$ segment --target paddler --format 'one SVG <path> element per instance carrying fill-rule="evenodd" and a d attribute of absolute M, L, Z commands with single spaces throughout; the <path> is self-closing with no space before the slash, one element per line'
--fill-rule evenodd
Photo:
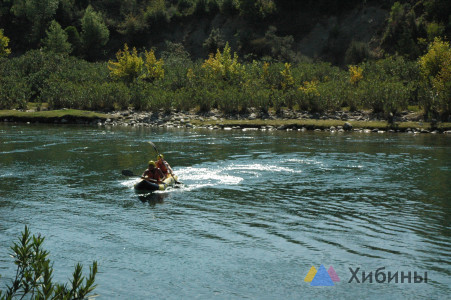
<path fill-rule="evenodd" d="M 169 164 L 164 160 L 164 158 L 163 154 L 159 154 L 157 157 L 156 167 L 160 169 L 165 176 L 166 178 L 170 173 L 173 177 L 173 171 Z"/>
<path fill-rule="evenodd" d="M 148 169 L 146 169 L 142 175 L 142 178 L 146 180 L 152 181 L 156 181 L 157 183 L 161 183 L 165 176 L 160 168 L 157 167 L 155 162 L 151 160 L 148 164 Z"/>

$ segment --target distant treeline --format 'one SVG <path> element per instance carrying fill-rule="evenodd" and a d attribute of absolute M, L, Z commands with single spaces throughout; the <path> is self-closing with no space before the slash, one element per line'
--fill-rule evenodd
<path fill-rule="evenodd" d="M 28 102 L 47 103 L 50 108 L 74 108 L 109 111 L 131 107 L 142 110 L 198 109 L 205 112 L 215 107 L 227 113 L 236 113 L 252 107 L 267 111 L 271 109 L 278 111 L 284 107 L 315 112 L 333 111 L 345 107 L 351 109 L 370 109 L 389 118 L 411 105 L 419 105 L 429 119 L 449 120 L 451 95 L 451 57 L 449 44 L 451 0 L 397 1 L 351 1 L 225 0 L 12 0 L 0 2 L 0 109 L 26 108 Z M 370 3 L 390 10 L 386 25 L 371 45 L 357 41 L 351 41 L 340 66 L 303 57 L 293 49 L 293 40 L 303 35 L 304 24 L 315 24 L 308 17 L 329 16 L 347 12 Z M 200 51 L 189 53 L 181 35 L 185 26 L 191 28 L 191 36 L 199 36 Z M 228 32 L 229 43 L 222 28 L 212 26 L 215 22 L 222 24 L 234 23 L 236 31 Z M 204 38 L 198 28 L 211 29 L 209 35 Z M 155 50 L 152 45 L 165 43 Z M 334 51 L 333 42 L 329 50 Z"/>
<path fill-rule="evenodd" d="M 337 28 L 329 34 L 329 45 L 319 58 L 328 58 L 335 63 L 359 63 L 374 56 L 381 58 L 383 54 L 396 54 L 415 59 L 424 54 L 428 44 L 436 37 L 449 38 L 451 34 L 451 0 L 394 1 L 390 0 L 376 1 L 338 0 L 196 0 L 10 0 L 0 2 L 0 27 L 9 38 L 13 56 L 18 56 L 32 49 L 49 48 L 48 35 L 57 30 L 64 34 L 66 43 L 63 52 L 90 61 L 109 60 L 125 43 L 140 50 L 159 46 L 158 53 L 166 41 L 182 43 L 194 59 L 204 57 L 218 48 L 223 49 L 227 40 L 240 57 L 248 62 L 262 58 L 286 62 L 300 61 L 300 54 L 294 45 L 313 28 L 318 21 L 372 5 L 391 12 L 385 26 L 370 45 L 361 41 L 352 41 L 353 36 L 346 36 Z M 341 40 L 345 40 L 348 54 L 338 47 Z"/>
<path fill-rule="evenodd" d="M 140 52 L 125 45 L 116 55 L 116 59 L 105 62 L 90 62 L 62 53 L 56 53 L 49 50 L 32 50 L 19 57 L 0 58 L 0 109 L 26 108 L 28 102 L 47 103 L 50 109 L 71 108 L 107 111 L 125 109 L 132 107 L 138 110 L 183 110 L 196 109 L 200 111 L 208 111 L 215 107 L 226 113 L 244 112 L 251 107 L 266 111 L 270 110 L 279 111 L 284 107 L 313 112 L 335 111 L 345 107 L 350 110 L 369 109 L 382 114 L 389 119 L 410 105 L 420 105 L 428 119 L 449 120 L 451 108 L 451 51 L 449 42 L 437 38 L 428 45 L 428 51 L 416 61 L 400 56 L 393 56 L 352 65 L 345 69 L 326 63 L 303 61 L 295 63 L 270 62 L 264 61 L 242 62 L 237 54 L 233 52 L 228 44 L 203 60 L 193 61 L 181 44 L 170 44 L 158 59 L 153 50 Z M 49 39 L 45 45 L 52 45 Z M 5 47 L 2 53 L 6 56 Z"/>

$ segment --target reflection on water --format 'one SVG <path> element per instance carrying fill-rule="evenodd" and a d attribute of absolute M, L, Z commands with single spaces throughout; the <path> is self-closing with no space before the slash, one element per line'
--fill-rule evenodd
<path fill-rule="evenodd" d="M 14 272 L 8 253 L 9 246 L 26 224 L 46 236 L 46 246 L 55 262 L 55 279 L 64 282 L 78 261 L 88 266 L 94 258 L 100 265 L 98 292 L 105 298 L 212 298 L 290 298 L 319 297 L 348 298 L 445 298 L 450 294 L 451 228 L 451 138 L 443 135 L 341 134 L 282 132 L 205 131 L 116 128 L 109 129 L 79 126 L 22 126 L 0 125 L 2 140 L 0 151 L 0 264 L 1 284 Z M 121 176 L 121 170 L 128 169 L 139 175 L 145 168 L 147 161 L 156 157 L 148 142 L 155 142 L 185 184 L 163 191 L 144 194 L 135 193 L 133 186 L 139 179 Z M 349 284 L 349 268 L 357 266 L 368 273 L 382 267 L 387 271 L 409 271 L 428 272 L 428 284 Z M 304 280 L 309 268 L 332 265 L 342 280 L 332 290 L 311 288 Z"/>
<path fill-rule="evenodd" d="M 148 203 L 149 205 L 154 206 L 157 204 L 161 204 L 164 203 L 164 199 L 168 197 L 168 193 L 154 192 L 150 192 L 152 193 L 138 193 L 137 195 L 139 200 L 144 203 Z"/>

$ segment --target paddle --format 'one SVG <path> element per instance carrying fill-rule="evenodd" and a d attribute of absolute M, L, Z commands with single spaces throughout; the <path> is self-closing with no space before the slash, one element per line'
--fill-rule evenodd
<path fill-rule="evenodd" d="M 122 175 L 130 177 L 140 177 L 142 179 L 150 181 L 157 183 L 158 183 L 158 181 L 153 179 L 147 178 L 143 178 L 142 176 L 134 174 L 131 170 L 122 170 Z"/>
<path fill-rule="evenodd" d="M 156 147 L 154 143 L 150 141 L 147 142 L 154 148 L 154 149 L 157 154 L 160 155 L 160 154 Z"/>
<path fill-rule="evenodd" d="M 157 155 L 161 155 L 154 143 L 150 141 L 148 141 L 148 142 L 154 149 L 157 154 Z M 176 184 L 183 184 L 183 183 L 177 180 L 176 179 L 174 176 L 175 175 L 171 172 L 172 177 L 173 177 Z"/>

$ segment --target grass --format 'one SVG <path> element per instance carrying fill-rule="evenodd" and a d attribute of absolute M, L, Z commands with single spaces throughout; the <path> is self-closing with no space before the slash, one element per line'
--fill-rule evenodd
<path fill-rule="evenodd" d="M 327 129 L 333 126 L 343 126 L 346 121 L 334 120 L 317 120 L 313 119 L 303 120 L 265 120 L 258 119 L 254 120 L 203 120 L 205 121 L 194 120 L 190 123 L 194 125 L 216 125 L 224 127 L 229 127 L 238 126 L 251 128 L 252 127 L 256 127 L 269 126 L 278 127 L 282 126 L 299 128 L 304 127 L 308 129 Z M 413 128 L 431 129 L 431 124 L 427 122 L 400 122 L 393 125 L 383 121 L 351 121 L 353 128 L 370 129 L 394 129 L 405 130 L 409 128 L 415 129 Z M 443 130 L 447 130 L 451 129 L 451 123 L 442 123 L 437 126 Z"/>
<path fill-rule="evenodd" d="M 37 112 L 27 112 L 15 110 L 0 110 L 0 118 L 12 118 L 16 120 L 22 120 L 26 121 L 41 120 L 50 119 L 48 120 L 64 118 L 73 119 L 106 119 L 110 117 L 108 115 L 89 111 L 78 110 L 72 109 L 66 109 L 64 110 L 36 111 Z"/>
<path fill-rule="evenodd" d="M 31 110 L 47 110 L 48 108 L 48 103 L 40 103 L 32 102 L 28 102 L 27 104 L 27 108 Z"/>

